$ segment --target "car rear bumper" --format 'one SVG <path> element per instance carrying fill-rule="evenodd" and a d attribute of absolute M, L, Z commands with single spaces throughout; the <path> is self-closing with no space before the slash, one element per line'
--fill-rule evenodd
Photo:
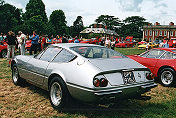
<path fill-rule="evenodd" d="M 95 103 L 104 101 L 109 102 L 112 100 L 117 100 L 127 98 L 135 98 L 135 97 L 144 93 L 148 91 L 150 91 L 150 89 L 155 87 L 158 85 L 153 82 L 149 81 L 151 82 L 139 83 L 135 84 L 137 85 L 132 85 L 118 86 L 114 86 L 110 88 L 93 89 L 83 88 L 79 86 L 79 87 L 75 85 L 67 84 L 69 91 L 72 96 L 73 97 L 77 99 L 82 101 L 87 102 Z"/>

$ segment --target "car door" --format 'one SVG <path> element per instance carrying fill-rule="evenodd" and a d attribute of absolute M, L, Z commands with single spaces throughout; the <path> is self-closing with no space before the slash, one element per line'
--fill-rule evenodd
<path fill-rule="evenodd" d="M 140 57 L 139 62 L 140 63 L 147 67 L 153 72 L 156 66 L 158 61 L 159 61 L 159 59 L 164 52 L 163 50 L 154 49 L 152 50 L 151 50 Z"/>
<path fill-rule="evenodd" d="M 57 47 L 51 46 L 49 46 L 44 52 L 33 58 L 29 60 L 28 64 L 27 65 L 27 69 L 29 72 L 26 78 L 28 79 L 26 80 L 36 83 L 38 85 L 42 85 L 44 80 L 47 77 L 45 76 L 46 70 L 47 68 L 50 63 L 50 62 L 54 57 L 61 49 Z"/>

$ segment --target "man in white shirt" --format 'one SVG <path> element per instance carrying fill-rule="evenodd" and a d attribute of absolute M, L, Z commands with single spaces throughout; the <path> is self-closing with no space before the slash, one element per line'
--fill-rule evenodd
<path fill-rule="evenodd" d="M 19 41 L 20 39 L 19 43 L 20 41 L 20 47 L 21 55 L 24 55 L 25 53 L 25 47 L 26 35 L 24 34 L 20 31 L 18 32 L 19 36 Z"/>

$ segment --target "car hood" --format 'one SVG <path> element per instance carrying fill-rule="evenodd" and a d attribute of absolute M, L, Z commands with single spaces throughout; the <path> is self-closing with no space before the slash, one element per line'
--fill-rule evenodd
<path fill-rule="evenodd" d="M 146 68 L 146 67 L 133 60 L 129 58 L 123 58 L 119 59 L 91 59 L 89 60 L 93 65 L 97 67 L 103 71 L 113 71 L 118 70 L 133 69 L 137 69 Z"/>

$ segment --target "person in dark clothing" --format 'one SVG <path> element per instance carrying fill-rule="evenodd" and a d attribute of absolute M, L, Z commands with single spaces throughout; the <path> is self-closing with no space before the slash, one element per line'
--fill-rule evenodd
<path fill-rule="evenodd" d="M 6 41 L 8 45 L 8 49 L 7 58 L 10 59 L 10 54 L 12 54 L 12 59 L 14 56 L 15 49 L 17 42 L 17 38 L 15 36 L 14 32 L 10 31 L 9 31 L 7 36 Z"/>
<path fill-rule="evenodd" d="M 62 42 L 63 43 L 68 43 L 68 41 L 63 35 Z"/>
<path fill-rule="evenodd" d="M 36 33 L 36 31 L 33 31 L 33 35 L 29 38 L 32 40 L 31 44 L 32 44 L 29 51 L 30 55 L 32 55 L 32 51 L 34 51 L 34 54 L 37 54 L 38 48 L 39 42 L 38 44 L 39 37 Z"/>
<path fill-rule="evenodd" d="M 38 50 L 41 51 L 42 51 L 41 45 L 42 41 L 42 36 L 40 36 L 38 42 Z"/>

